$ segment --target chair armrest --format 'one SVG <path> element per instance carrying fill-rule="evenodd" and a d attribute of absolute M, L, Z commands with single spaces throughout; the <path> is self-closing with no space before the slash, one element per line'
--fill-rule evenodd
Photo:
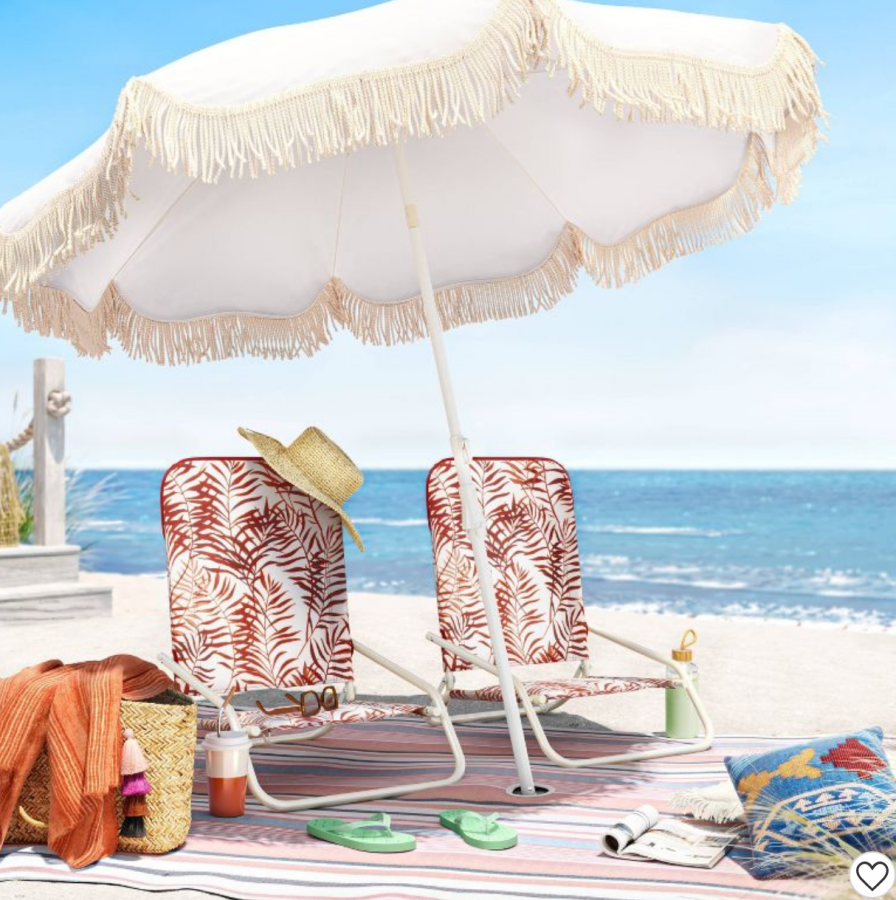
<path fill-rule="evenodd" d="M 690 682 L 690 677 L 682 665 L 668 656 L 622 637 L 588 624 L 588 630 L 597 636 L 603 638 L 643 656 L 674 669 L 682 678 Z"/>
<path fill-rule="evenodd" d="M 496 677 L 500 677 L 496 666 L 473 653 L 459 646 L 447 641 L 432 633 L 426 634 L 428 640 L 474 666 L 488 672 Z M 516 676 L 511 673 L 511 678 L 519 698 L 529 698 L 522 683 Z"/>
<path fill-rule="evenodd" d="M 225 699 L 197 680 L 192 673 L 177 663 L 165 653 L 158 653 L 157 658 L 161 664 L 172 672 L 207 701 L 220 710 L 224 705 Z"/>
<path fill-rule="evenodd" d="M 588 630 L 592 633 L 666 666 L 675 671 L 693 703 L 704 729 L 704 740 L 710 747 L 714 737 L 714 728 L 709 715 L 702 701 L 697 692 L 693 682 L 685 667 L 679 662 L 649 648 L 588 624 Z"/>
<path fill-rule="evenodd" d="M 493 664 L 483 659 L 472 652 L 450 642 L 446 641 L 440 637 L 431 632 L 426 635 L 427 640 L 463 660 L 498 677 L 498 670 Z"/>
<path fill-rule="evenodd" d="M 157 657 L 160 663 L 178 676 L 184 683 L 188 685 L 201 696 L 226 716 L 233 730 L 238 730 L 243 727 L 236 711 L 225 699 L 197 680 L 193 674 L 178 664 L 165 653 L 159 653 Z M 251 725 L 244 728 L 251 737 L 258 737 L 260 733 L 260 727 Z"/>
<path fill-rule="evenodd" d="M 354 648 L 362 655 L 425 693 L 439 706 L 444 703 L 436 688 L 424 679 L 408 670 L 353 638 Z"/>

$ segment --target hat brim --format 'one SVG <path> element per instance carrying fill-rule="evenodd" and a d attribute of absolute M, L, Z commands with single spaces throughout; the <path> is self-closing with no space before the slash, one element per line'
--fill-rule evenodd
<path fill-rule="evenodd" d="M 347 513 L 335 499 L 319 489 L 290 458 L 284 445 L 279 441 L 264 434 L 240 427 L 238 431 L 241 436 L 250 441 L 268 465 L 286 481 L 325 505 L 339 515 L 346 529 L 360 550 L 364 551 L 363 541 Z"/>

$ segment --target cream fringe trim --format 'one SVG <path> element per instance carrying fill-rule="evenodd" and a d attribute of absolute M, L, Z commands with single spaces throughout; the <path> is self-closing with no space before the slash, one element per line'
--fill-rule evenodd
<path fill-rule="evenodd" d="M 539 24 L 529 0 L 502 0 L 492 20 L 471 44 L 446 57 L 424 63 L 340 78 L 234 107 L 205 107 L 191 105 L 144 79 L 132 79 L 128 86 L 132 130 L 143 139 L 151 156 L 168 169 L 212 184 L 225 174 L 232 178 L 271 173 L 368 147 L 392 145 L 414 136 L 440 137 L 460 126 L 474 126 L 495 117 L 508 101 L 516 99 L 539 55 L 541 43 Z"/>
<path fill-rule="evenodd" d="M 62 290 L 39 287 L 10 305 L 23 328 L 69 340 L 83 355 L 100 356 L 110 349 L 110 340 L 116 340 L 130 356 L 160 364 L 178 365 L 250 355 L 276 359 L 310 355 L 329 343 L 335 330 L 347 329 L 365 343 L 390 345 L 425 338 L 426 328 L 420 296 L 396 303 L 378 303 L 362 298 L 338 279 L 331 279 L 310 308 L 295 316 L 282 318 L 234 314 L 176 322 L 160 321 L 145 317 L 131 308 L 113 283 L 92 313 L 86 312 Z M 618 244 L 600 245 L 570 222 L 566 224 L 554 249 L 541 265 L 524 274 L 494 281 L 472 282 L 437 290 L 436 300 L 445 330 L 470 323 L 521 317 L 550 308 L 575 289 L 578 270 L 583 267 L 600 286 L 616 288 L 639 279 L 668 262 L 748 232 L 774 200 L 771 166 L 762 140 L 754 135 L 749 142 L 744 164 L 736 183 L 721 195 L 701 205 L 665 215 Z"/>
<path fill-rule="evenodd" d="M 311 355 L 329 343 L 335 330 L 348 329 L 364 342 L 389 345 L 421 339 L 427 335 L 421 297 L 395 303 L 376 303 L 359 296 L 336 278 L 329 281 L 309 309 L 293 317 L 271 317 L 240 314 L 227 314 L 178 322 L 160 321 L 141 315 L 130 306 L 113 283 L 90 314 L 62 290 L 39 287 L 10 306 L 23 329 L 69 340 L 82 355 L 98 357 L 111 350 L 110 340 L 116 340 L 130 356 L 160 364 L 180 365 L 247 355 L 282 359 Z M 435 292 L 443 326 L 448 329 L 469 323 L 525 316 L 553 306 L 574 289 L 581 260 L 578 230 L 567 224 L 550 256 L 533 271 L 501 281 L 469 283 Z"/>
<path fill-rule="evenodd" d="M 762 212 L 773 206 L 774 196 L 771 166 L 762 139 L 754 135 L 749 141 L 745 162 L 735 184 L 724 193 L 706 203 L 662 216 L 619 244 L 601 246 L 580 232 L 581 263 L 598 285 L 604 287 L 619 287 L 639 279 L 674 259 L 689 255 L 747 233 L 758 223 Z"/>
<path fill-rule="evenodd" d="M 701 821 L 711 821 L 721 823 L 743 823 L 745 818 L 744 809 L 733 785 L 730 780 L 706 787 L 685 789 L 674 794 L 670 801 L 672 807 Z"/>
<path fill-rule="evenodd" d="M 23 228 L 11 234 L 0 233 L 0 297 L 14 297 L 36 284 L 49 273 L 114 234 L 124 213 L 124 203 L 127 198 L 136 141 L 125 125 L 126 98 L 123 94 L 119 101 L 102 159 L 78 181 L 59 194 Z"/>
<path fill-rule="evenodd" d="M 268 174 L 368 146 L 393 144 L 413 136 L 441 136 L 459 126 L 479 124 L 496 116 L 510 100 L 515 99 L 539 57 L 544 39 L 531 0 L 502 0 L 494 16 L 471 45 L 438 60 L 336 79 L 255 102 L 225 108 L 196 106 L 183 101 L 144 78 L 132 78 L 122 91 L 100 161 L 77 182 L 62 192 L 24 228 L 10 235 L 0 234 L 0 296 L 16 296 L 115 231 L 124 209 L 136 146 L 144 144 L 151 158 L 169 170 L 212 184 L 223 176 L 238 177 Z"/>
<path fill-rule="evenodd" d="M 581 31 L 554 0 L 534 0 L 547 34 L 547 70 L 553 74 L 558 69 L 567 71 L 570 97 L 581 95 L 582 103 L 593 106 L 602 114 L 610 105 L 617 119 L 637 118 L 647 122 L 683 122 L 716 129 L 778 136 L 772 168 L 778 182 L 777 198 L 789 204 L 799 191 L 800 167 L 812 158 L 827 121 L 815 75 L 820 62 L 806 41 L 789 28 L 780 24 L 778 45 L 769 63 L 758 66 L 738 66 L 682 55 L 619 50 Z"/>
<path fill-rule="evenodd" d="M 232 108 L 205 108 L 184 103 L 145 79 L 133 79 L 122 92 L 100 161 L 77 182 L 54 198 L 28 225 L 11 235 L 0 234 L 0 295 L 26 329 L 64 337 L 89 354 L 104 352 L 113 337 L 133 355 L 159 362 L 182 362 L 252 353 L 264 356 L 310 354 L 329 341 L 333 328 L 348 327 L 365 341 L 390 343 L 424 336 L 420 298 L 390 305 L 371 304 L 334 279 L 308 311 L 290 320 L 233 314 L 173 324 L 148 320 L 132 310 L 111 284 L 94 313 L 87 314 L 63 292 L 42 284 L 50 273 L 114 233 L 124 213 L 134 154 L 140 144 L 167 169 L 210 183 L 222 177 L 256 176 L 369 146 L 390 144 L 414 135 L 437 135 L 490 120 L 518 94 L 529 73 L 541 62 L 568 71 L 570 92 L 602 111 L 612 101 L 615 114 L 653 121 L 679 121 L 751 134 L 749 160 L 736 185 L 722 197 L 694 209 L 667 215 L 618 245 L 601 247 L 570 224 L 549 259 L 535 271 L 503 281 L 463 285 L 439 291 L 440 310 L 446 326 L 527 314 L 553 305 L 573 288 L 577 266 L 584 266 L 601 285 L 629 282 L 673 258 L 746 231 L 773 196 L 788 203 L 798 191 L 801 166 L 813 155 L 825 117 L 815 79 L 816 58 L 806 42 L 783 25 L 776 54 L 768 64 L 756 67 L 727 66 L 689 57 L 619 51 L 580 32 L 552 0 L 502 0 L 492 19 L 470 45 L 444 59 L 344 78 Z M 758 135 L 774 134 L 776 151 L 770 161 Z"/>

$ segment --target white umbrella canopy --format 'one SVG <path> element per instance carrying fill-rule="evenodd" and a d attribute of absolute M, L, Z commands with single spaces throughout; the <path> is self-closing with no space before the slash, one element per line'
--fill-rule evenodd
<path fill-rule="evenodd" d="M 486 550 L 484 516 L 473 485 L 469 446 L 461 430 L 442 338 L 443 327 L 523 315 L 550 307 L 572 290 L 580 267 L 605 287 L 631 282 L 671 260 L 747 232 L 774 201 L 791 202 L 798 190 L 801 167 L 813 156 L 824 120 L 811 48 L 787 26 L 559 0 L 396 0 L 327 20 L 258 32 L 209 48 L 126 84 L 109 131 L 76 159 L 0 209 L 0 297 L 24 328 L 67 339 L 82 353 L 101 356 L 116 341 L 132 356 L 167 365 L 249 354 L 280 358 L 313 354 L 339 329 L 349 329 L 365 342 L 384 343 L 431 337 L 474 557 L 523 794 L 534 791 Z M 643 753 L 645 759 L 679 752 L 674 748 Z"/>
<path fill-rule="evenodd" d="M 249 34 L 188 56 L 124 87 L 110 131 L 74 160 L 0 210 L 0 292 L 23 326 L 70 339 L 83 353 L 102 354 L 115 339 L 132 355 L 161 363 L 183 363 L 245 354 L 293 356 L 319 350 L 335 328 L 349 328 L 362 340 L 385 344 L 425 336 L 417 275 L 404 238 L 405 219 L 389 145 L 422 135 L 441 140 L 409 140 L 406 154 L 426 221 L 429 262 L 443 326 L 525 314 L 550 306 L 570 290 L 582 265 L 601 286 L 632 281 L 666 261 L 748 231 L 776 197 L 788 202 L 796 192 L 800 167 L 814 152 L 823 111 L 814 78 L 815 57 L 802 39 L 783 25 L 552 0 L 396 0 L 357 13 Z"/>

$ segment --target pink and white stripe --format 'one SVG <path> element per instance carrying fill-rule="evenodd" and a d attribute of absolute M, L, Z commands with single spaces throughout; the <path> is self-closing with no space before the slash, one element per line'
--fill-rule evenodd
<path fill-rule="evenodd" d="M 598 854 L 598 835 L 622 813 L 646 801 L 671 814 L 669 799 L 678 789 L 717 782 L 725 777 L 722 757 L 785 744 L 793 739 L 751 737 L 719 738 L 711 752 L 614 767 L 565 770 L 548 765 L 533 751 L 536 780 L 553 788 L 555 793 L 537 803 L 509 797 L 503 789 L 516 779 L 505 727 L 499 724 L 463 726 L 460 735 L 467 753 L 467 776 L 454 787 L 330 811 L 326 814 L 357 819 L 378 811 L 391 813 L 394 828 L 413 832 L 419 841 L 417 851 L 385 857 L 361 853 L 314 840 L 304 831 L 304 822 L 320 813 L 273 813 L 250 799 L 244 819 L 211 819 L 207 813 L 203 757 L 198 754 L 193 827 L 185 847 L 161 857 L 118 854 L 82 871 L 71 871 L 43 847 L 6 847 L 0 857 L 0 881 L 17 879 L 118 885 L 152 890 L 194 889 L 245 900 L 284 898 L 370 900 L 448 900 L 452 898 L 569 898 L 585 900 L 720 900 L 817 896 L 818 886 L 802 882 L 758 882 L 749 873 L 749 848 L 740 846 L 714 870 L 702 871 L 606 858 Z M 277 794 L 324 795 L 358 785 L 359 778 L 372 786 L 407 779 L 429 778 L 452 767 L 439 732 L 411 718 L 380 723 L 342 727 L 313 744 L 296 747 L 273 746 L 257 749 L 256 763 L 262 782 Z M 438 811 L 452 807 L 472 808 L 484 813 L 497 812 L 521 834 L 518 847 L 493 854 L 473 849 L 438 824 Z M 550 738 L 565 755 L 582 757 L 633 749 L 649 737 L 554 729 Z"/>

